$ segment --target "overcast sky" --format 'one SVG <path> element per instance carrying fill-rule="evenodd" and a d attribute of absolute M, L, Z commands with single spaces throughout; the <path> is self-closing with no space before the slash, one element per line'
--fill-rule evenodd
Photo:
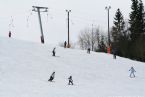
<path fill-rule="evenodd" d="M 78 36 L 81 30 L 85 29 L 87 27 L 91 27 L 92 24 L 96 25 L 94 26 L 99 26 L 103 31 L 107 33 L 107 11 L 105 10 L 105 6 L 111 6 L 110 13 L 110 26 L 114 25 L 113 24 L 113 19 L 117 8 L 120 8 L 123 14 L 125 19 L 128 19 L 129 17 L 131 2 L 131 0 L 0 0 L 0 13 L 1 11 L 0 20 L 0 36 L 8 37 L 8 31 L 12 31 L 12 37 L 16 39 L 28 40 L 29 41 L 40 42 L 40 30 L 38 18 L 38 14 L 36 12 L 32 12 L 32 6 L 39 6 L 48 7 L 49 9 L 47 13 L 41 13 L 42 19 L 42 24 L 44 32 L 45 38 L 45 42 L 48 43 L 55 44 L 67 40 L 67 16 L 66 9 L 70 9 L 71 10 L 70 17 L 70 39 L 72 42 L 76 42 L 78 38 Z M 143 3 L 145 3 L 145 0 L 143 0 Z"/>

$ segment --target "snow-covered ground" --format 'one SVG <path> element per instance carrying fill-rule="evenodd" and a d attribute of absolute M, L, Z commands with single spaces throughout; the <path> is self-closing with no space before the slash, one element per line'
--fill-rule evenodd
<path fill-rule="evenodd" d="M 123 97 L 145 97 L 145 63 L 130 60 L 125 58 L 117 57 L 117 60 L 114 60 L 112 55 L 103 53 L 90 52 L 92 53 L 87 55 L 86 51 L 73 49 L 66 49 L 56 46 L 56 57 L 52 57 L 52 50 L 54 46 L 45 44 L 46 45 L 23 41 L 11 39 L 4 38 L 0 38 L 0 97 L 118 97 L 116 96 Z M 136 71 L 136 78 L 129 78 L 129 70 L 131 66 L 135 66 L 134 67 Z M 48 79 L 53 71 L 56 71 L 54 82 L 48 82 Z M 68 86 L 68 78 L 71 74 L 74 81 L 74 86 Z"/>

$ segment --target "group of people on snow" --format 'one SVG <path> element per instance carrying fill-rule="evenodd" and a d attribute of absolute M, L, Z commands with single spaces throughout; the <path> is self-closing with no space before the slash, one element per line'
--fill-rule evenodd
<path fill-rule="evenodd" d="M 56 56 L 56 48 L 54 47 L 52 51 L 52 56 Z M 65 40 L 64 44 L 64 48 L 67 48 L 67 42 Z"/>
<path fill-rule="evenodd" d="M 130 78 L 135 78 L 135 76 L 134 72 L 136 72 L 134 68 L 132 67 L 129 69 L 130 73 Z M 48 80 L 48 81 L 52 82 L 53 81 L 55 76 L 55 72 L 53 72 Z M 72 76 L 69 76 L 68 81 L 69 79 L 68 85 L 74 85 L 73 82 Z"/>
<path fill-rule="evenodd" d="M 129 74 L 130 78 L 134 78 L 135 76 L 134 72 L 135 73 L 136 72 L 134 68 L 132 66 L 129 71 L 130 71 L 130 76 Z M 53 72 L 48 80 L 48 81 L 52 82 L 53 81 L 55 76 L 55 72 Z M 115 47 L 114 49 L 112 49 L 113 58 L 116 59 L 116 57 L 117 51 Z M 68 85 L 73 85 L 73 81 L 72 76 L 69 76 L 68 81 L 69 79 Z M 56 50 L 55 52 L 56 48 L 53 48 L 52 55 L 53 56 L 55 56 L 56 52 Z M 64 44 L 64 48 L 67 48 L 67 42 L 65 40 Z M 87 50 L 87 53 L 90 54 L 90 50 L 91 52 L 90 46 Z"/>
<path fill-rule="evenodd" d="M 48 81 L 52 82 L 53 81 L 55 76 L 55 72 L 53 72 L 48 80 Z M 71 76 L 67 79 L 69 80 L 68 85 L 73 85 L 73 83 L 72 76 Z M 52 56 L 55 56 L 56 54 L 56 50 L 55 52 L 56 48 L 54 47 L 52 51 Z M 67 42 L 65 40 L 64 44 L 64 48 L 67 48 Z"/>
<path fill-rule="evenodd" d="M 53 81 L 55 76 L 55 72 L 53 72 L 48 80 L 48 81 L 52 82 Z M 73 83 L 72 76 L 71 76 L 67 79 L 69 80 L 68 85 L 73 85 Z"/>

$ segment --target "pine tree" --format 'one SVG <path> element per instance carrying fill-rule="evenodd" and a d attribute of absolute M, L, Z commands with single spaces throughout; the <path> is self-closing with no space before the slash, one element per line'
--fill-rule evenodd
<path fill-rule="evenodd" d="M 145 57 L 144 52 L 145 52 L 144 49 L 144 43 L 145 45 L 144 39 L 145 25 L 145 21 L 144 8 L 143 4 L 141 0 L 140 1 L 136 0 L 132 0 L 132 7 L 131 5 L 132 12 L 130 14 L 130 18 L 129 22 L 130 26 L 130 34 L 131 32 L 130 37 L 131 39 L 130 44 L 131 48 L 129 49 L 131 50 L 130 57 L 134 59 L 136 59 L 142 61 L 144 60 L 144 55 Z"/>
<path fill-rule="evenodd" d="M 140 25 L 139 28 L 140 34 L 139 35 L 139 39 L 137 39 L 138 45 L 139 43 L 139 47 L 138 50 L 139 48 L 138 55 L 139 60 L 144 61 L 145 61 L 145 39 L 144 35 L 145 31 L 145 13 L 143 4 L 141 0 L 140 0 L 139 5 L 139 12 L 138 10 L 139 14 L 138 13 L 139 25 Z"/>
<path fill-rule="evenodd" d="M 142 1 L 140 0 L 139 5 L 138 11 L 139 9 L 138 13 L 138 17 L 137 15 L 139 23 L 140 27 L 139 25 L 139 30 L 141 34 L 144 33 L 145 29 L 145 16 L 144 7 Z"/>
<path fill-rule="evenodd" d="M 132 12 L 130 14 L 129 24 L 130 24 L 131 40 L 133 41 L 136 40 L 137 36 L 134 34 L 138 33 L 138 27 L 139 23 L 138 18 L 138 9 L 139 11 L 138 7 L 139 9 L 138 4 L 138 0 L 131 0 L 132 2 L 132 7 L 131 5 Z"/>
<path fill-rule="evenodd" d="M 120 10 L 121 9 L 117 9 L 114 20 L 114 26 L 112 28 L 112 47 L 113 49 L 117 49 L 118 55 L 123 56 L 122 52 L 126 52 L 122 50 L 125 50 L 121 48 L 126 48 L 123 46 L 125 46 L 123 42 L 125 41 L 122 41 L 122 39 L 127 40 L 124 38 L 126 34 L 125 33 L 125 29 L 124 31 L 125 27 L 125 24 L 123 16 Z"/>

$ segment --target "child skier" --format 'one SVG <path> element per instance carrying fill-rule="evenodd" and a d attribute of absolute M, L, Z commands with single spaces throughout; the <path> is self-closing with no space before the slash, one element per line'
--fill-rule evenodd
<path fill-rule="evenodd" d="M 136 72 L 134 68 L 132 66 L 131 69 L 128 71 L 131 71 L 130 75 L 130 79 L 131 78 L 135 77 L 135 76 L 134 72 Z M 132 76 L 133 74 L 133 77 Z"/>
<path fill-rule="evenodd" d="M 73 83 L 72 76 L 71 76 L 67 79 L 69 79 L 69 81 L 68 85 L 73 85 Z"/>
<path fill-rule="evenodd" d="M 55 73 L 54 71 L 51 75 L 49 80 L 48 81 L 52 82 L 53 78 L 54 80 Z"/>

